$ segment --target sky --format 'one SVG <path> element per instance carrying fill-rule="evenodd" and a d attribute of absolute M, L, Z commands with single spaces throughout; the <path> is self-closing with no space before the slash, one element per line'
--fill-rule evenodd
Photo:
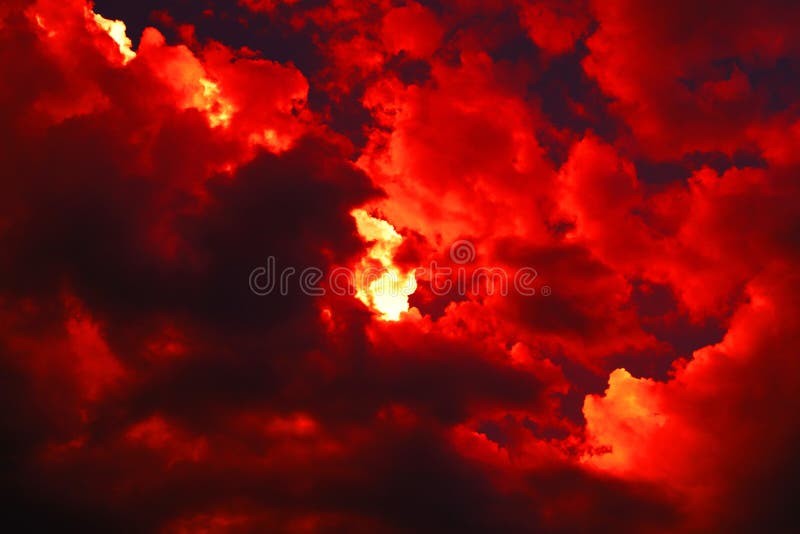
<path fill-rule="evenodd" d="M 229 0 L 5 0 L 0 7 L 0 414 L 0 493 L 8 521 L 33 531 L 207 533 L 788 533 L 800 531 L 800 397 L 800 179 L 800 4 L 786 0 L 748 1 L 526 0 Z"/>

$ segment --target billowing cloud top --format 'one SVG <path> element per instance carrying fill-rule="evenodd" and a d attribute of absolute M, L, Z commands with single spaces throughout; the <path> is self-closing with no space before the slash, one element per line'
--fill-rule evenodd
<path fill-rule="evenodd" d="M 800 274 L 800 114 L 800 6 L 786 1 L 637 2 L 632 0 L 368 1 L 255 0 L 221 1 L 6 0 L 0 9 L 0 382 L 0 486 L 10 522 L 34 531 L 212 533 L 286 532 L 785 533 L 800 531 L 797 509 L 800 433 Z"/>

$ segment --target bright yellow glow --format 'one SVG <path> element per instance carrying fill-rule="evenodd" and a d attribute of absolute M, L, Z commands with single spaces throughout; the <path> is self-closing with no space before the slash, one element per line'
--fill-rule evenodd
<path fill-rule="evenodd" d="M 96 23 L 101 28 L 116 42 L 123 57 L 123 64 L 127 64 L 131 60 L 136 57 L 136 53 L 132 50 L 132 42 L 126 34 L 126 26 L 124 22 L 119 20 L 110 20 L 105 18 L 98 14 L 91 12 Z"/>
<path fill-rule="evenodd" d="M 47 32 L 47 36 L 50 38 L 54 37 L 57 33 L 57 32 L 48 28 L 44 20 L 39 13 L 34 13 L 34 17 L 37 25 L 44 31 Z"/>
<path fill-rule="evenodd" d="M 366 256 L 356 270 L 356 297 L 372 309 L 380 313 L 380 318 L 389 321 L 398 321 L 403 312 L 408 312 L 409 307 L 408 297 L 416 291 L 417 287 L 414 271 L 403 273 L 393 262 L 394 255 L 403 240 L 392 225 L 385 221 L 371 216 L 363 209 L 357 209 L 352 212 L 359 234 L 368 241 L 373 243 Z"/>
<path fill-rule="evenodd" d="M 229 124 L 235 110 L 233 105 L 222 97 L 220 89 L 217 83 L 205 78 L 201 78 L 200 83 L 202 87 L 202 95 L 197 103 L 197 108 L 206 112 L 212 127 L 222 126 L 227 127 Z"/>

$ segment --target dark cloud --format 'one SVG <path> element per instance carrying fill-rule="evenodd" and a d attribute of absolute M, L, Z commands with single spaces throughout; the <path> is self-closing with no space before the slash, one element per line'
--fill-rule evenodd
<path fill-rule="evenodd" d="M 0 155 L 5 169 L 0 182 L 0 491 L 12 525 L 83 532 L 632 532 L 788 532 L 796 529 L 797 364 L 797 152 L 795 7 L 789 3 L 649 6 L 627 1 L 383 2 L 260 0 L 191 3 L 30 0 L 0 6 Z M 354 278 L 349 294 L 338 294 L 329 275 L 339 269 L 403 277 L 419 266 L 415 293 L 388 296 Z M 249 286 L 250 274 L 270 261 L 295 271 L 286 291 L 259 296 Z M 508 277 L 508 295 L 457 285 L 483 269 L 498 269 Z M 302 292 L 298 276 L 305 267 L 320 269 L 322 297 Z M 533 269 L 533 295 L 519 292 L 514 274 Z M 447 269 L 448 291 L 436 286 L 435 269 Z"/>

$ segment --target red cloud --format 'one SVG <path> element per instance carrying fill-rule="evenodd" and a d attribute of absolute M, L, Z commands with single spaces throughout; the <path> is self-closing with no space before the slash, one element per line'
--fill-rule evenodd
<path fill-rule="evenodd" d="M 0 9 L 0 153 L 5 171 L 0 181 L 0 485 L 12 517 L 41 530 L 205 532 L 790 532 L 799 528 L 791 506 L 797 487 L 797 256 L 797 9 L 782 2 L 660 6 L 626 2 L 267 2 L 118 4 L 106 1 L 15 0 Z M 384 278 L 415 275 L 414 291 L 393 296 L 348 277 L 373 268 Z M 254 292 L 248 283 L 254 270 L 274 260 L 276 291 Z M 318 269 L 315 291 L 304 290 L 301 270 Z"/>

